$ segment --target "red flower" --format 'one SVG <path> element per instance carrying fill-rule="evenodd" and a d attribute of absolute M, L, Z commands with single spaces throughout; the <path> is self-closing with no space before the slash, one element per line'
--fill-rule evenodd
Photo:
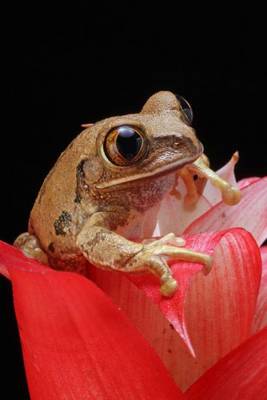
<path fill-rule="evenodd" d="M 26 257 L 18 250 L 0 241 L 0 272 L 11 279 L 29 389 L 33 400 L 68 399 L 214 399 L 266 399 L 267 387 L 267 247 L 259 248 L 267 236 L 267 178 L 261 179 L 256 178 L 248 181 L 241 181 L 242 199 L 238 206 L 230 207 L 218 201 L 216 193 L 208 186 L 194 214 L 181 210 L 179 222 L 174 217 L 182 203 L 175 204 L 172 198 L 167 198 L 162 206 L 156 233 L 161 235 L 171 231 L 185 235 L 187 247 L 213 254 L 214 262 L 212 272 L 207 277 L 197 273 L 203 266 L 182 262 L 171 262 L 173 272 L 181 287 L 172 298 L 162 298 L 159 293 L 159 282 L 150 275 L 132 276 L 91 268 L 91 280 L 73 273 L 55 271 Z M 228 175 L 228 180 L 233 178 L 233 160 L 219 173 Z"/>

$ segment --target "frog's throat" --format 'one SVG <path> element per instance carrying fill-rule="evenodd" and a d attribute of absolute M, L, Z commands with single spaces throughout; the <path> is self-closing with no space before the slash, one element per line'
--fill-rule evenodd
<path fill-rule="evenodd" d="M 181 160 L 174 162 L 170 164 L 148 172 L 143 172 L 130 176 L 114 179 L 108 182 L 102 182 L 95 185 L 96 189 L 102 189 L 100 190 L 108 189 L 112 189 L 114 190 L 118 188 L 118 186 L 131 182 L 136 181 L 141 181 L 148 178 L 163 176 L 180 169 L 186 165 L 190 164 L 196 160 L 200 156 L 192 158 L 193 157 L 184 158 L 181 162 Z"/>

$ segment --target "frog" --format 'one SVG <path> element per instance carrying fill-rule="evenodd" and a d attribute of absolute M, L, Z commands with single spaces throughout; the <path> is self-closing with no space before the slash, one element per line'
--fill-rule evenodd
<path fill-rule="evenodd" d="M 222 179 L 211 170 L 202 144 L 198 139 L 190 120 L 190 106 L 180 97 L 169 91 L 161 91 L 150 96 L 139 113 L 108 117 L 93 124 L 85 124 L 81 133 L 74 139 L 60 156 L 42 184 L 30 214 L 27 232 L 21 234 L 14 242 L 26 255 L 54 268 L 86 274 L 91 265 L 107 270 L 119 271 L 125 273 L 151 273 L 159 279 L 161 296 L 171 297 L 176 292 L 178 285 L 167 262 L 172 259 L 203 264 L 203 271 L 206 275 L 212 269 L 212 256 L 186 248 L 184 238 L 175 236 L 171 231 L 163 237 L 142 241 L 138 240 L 139 229 L 145 219 L 145 228 L 144 237 L 151 237 L 157 220 L 156 216 L 163 198 L 170 193 L 176 195 L 177 179 L 183 179 L 187 192 L 187 206 L 194 206 L 208 179 L 222 192 L 223 200 L 230 205 L 236 204 L 240 198 L 240 191 Z"/>

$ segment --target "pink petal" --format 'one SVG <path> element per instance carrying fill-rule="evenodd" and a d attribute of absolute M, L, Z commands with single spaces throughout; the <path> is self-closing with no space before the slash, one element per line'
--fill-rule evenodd
<path fill-rule="evenodd" d="M 261 179 L 262 178 L 256 177 L 251 177 L 249 178 L 245 178 L 239 181 L 238 180 L 238 185 L 239 189 L 242 189 L 257 181 Z"/>
<path fill-rule="evenodd" d="M 186 400 L 223 400 L 227 399 L 232 400 L 263 400 L 267 398 L 267 328 L 248 340 L 221 360 L 209 370 L 186 392 Z"/>
<path fill-rule="evenodd" d="M 193 222 L 186 230 L 186 234 L 191 234 L 205 232 L 212 232 L 230 228 L 233 227 L 243 227 L 254 235 L 259 245 L 262 244 L 267 237 L 267 176 L 249 185 L 241 190 L 242 196 L 240 203 L 235 206 L 228 206 L 221 202 L 216 205 L 210 210 Z"/>
<path fill-rule="evenodd" d="M 0 242 L 1 264 L 7 268 L 12 279 L 15 308 L 21 339 L 26 370 L 32 400 L 89 399 L 109 400 L 126 399 L 152 399 L 181 399 L 182 395 L 169 376 L 159 359 L 142 337 L 106 296 L 87 279 L 77 274 L 54 271 L 24 257 L 19 250 Z"/>
<path fill-rule="evenodd" d="M 238 162 L 239 156 L 238 152 L 235 152 L 232 157 L 228 163 L 216 172 L 221 178 L 225 180 L 229 183 L 234 186 L 237 186 L 237 184 L 234 171 L 236 163 Z M 208 180 L 203 193 L 204 197 L 213 205 L 221 201 L 222 199 L 221 194 L 218 188 L 214 187 L 209 180 Z"/>
<path fill-rule="evenodd" d="M 184 198 L 187 192 L 184 184 L 182 180 L 183 179 L 179 179 L 178 184 L 176 188 L 178 196 L 176 196 L 169 194 L 164 198 L 161 204 L 157 219 L 157 226 L 155 231 L 153 235 L 155 237 L 159 236 L 163 236 L 168 233 L 172 232 L 177 235 L 182 234 L 188 225 L 190 225 L 193 221 L 211 208 L 211 204 L 209 202 L 204 196 L 200 196 L 195 206 L 189 209 L 185 207 L 184 202 Z"/>
<path fill-rule="evenodd" d="M 261 249 L 262 263 L 262 274 L 261 281 L 257 303 L 254 321 L 253 327 L 253 331 L 254 333 L 258 331 L 267 326 L 267 246 L 263 246 Z"/>
<path fill-rule="evenodd" d="M 125 312 L 155 349 L 179 386 L 184 390 L 208 368 L 249 336 L 254 313 L 261 272 L 261 263 L 259 249 L 253 237 L 247 232 L 242 229 L 234 229 L 216 234 L 202 234 L 187 238 L 186 247 L 196 250 L 210 253 L 214 250 L 214 260 L 213 269 L 209 275 L 196 274 L 202 267 L 198 264 L 179 262 L 171 263 L 175 278 L 179 281 L 179 289 L 173 297 L 169 299 L 161 297 L 159 293 L 159 284 L 157 280 L 149 275 L 140 277 L 131 275 L 128 280 L 126 275 L 106 272 L 98 269 L 93 269 L 93 278 L 99 286 L 104 289 Z M 190 355 L 185 345 L 192 351 Z M 191 354 L 195 351 L 195 358 Z"/>

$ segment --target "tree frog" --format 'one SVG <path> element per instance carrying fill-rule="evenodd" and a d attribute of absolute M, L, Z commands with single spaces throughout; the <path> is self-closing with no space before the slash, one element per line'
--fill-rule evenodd
<path fill-rule="evenodd" d="M 101 268 L 122 271 L 126 273 L 147 271 L 157 276 L 161 283 L 160 292 L 165 296 L 171 296 L 177 290 L 177 284 L 167 263 L 168 258 L 202 263 L 204 272 L 210 271 L 212 260 L 209 255 L 184 248 L 184 241 L 171 233 L 157 240 L 140 242 L 132 240 L 138 237 L 141 225 L 145 236 L 150 237 L 157 223 L 155 216 L 162 200 L 167 193 L 173 193 L 178 177 L 184 180 L 187 190 L 187 202 L 195 202 L 203 184 L 203 180 L 209 179 L 221 190 L 224 200 L 229 204 L 236 204 L 240 197 L 240 191 L 221 179 L 209 168 L 207 159 L 203 153 L 203 146 L 196 136 L 194 129 L 190 125 L 190 107 L 185 105 L 185 101 L 168 91 L 160 91 L 149 98 L 139 113 L 108 118 L 94 124 L 88 124 L 79 136 L 75 138 L 61 155 L 43 183 L 30 214 L 28 232 L 21 235 L 15 240 L 15 245 L 21 248 L 25 254 L 50 265 L 55 268 L 81 272 L 85 271 L 90 263 Z M 195 175 L 201 179 L 194 181 Z"/>

